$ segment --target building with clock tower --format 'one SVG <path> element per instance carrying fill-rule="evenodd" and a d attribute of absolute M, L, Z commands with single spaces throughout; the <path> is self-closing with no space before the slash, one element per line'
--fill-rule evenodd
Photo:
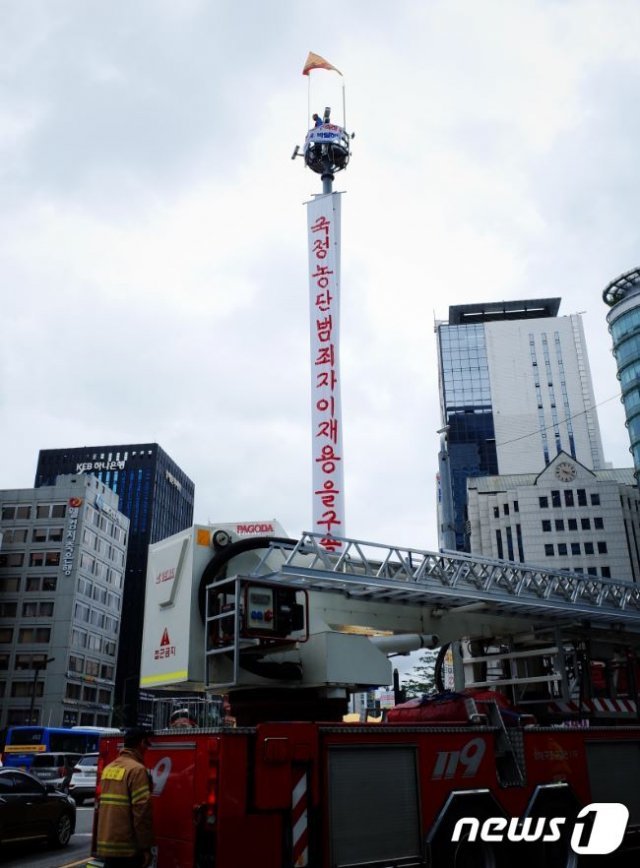
<path fill-rule="evenodd" d="M 473 555 L 587 574 L 621 581 L 640 582 L 640 497 L 632 468 L 592 470 L 562 450 L 551 462 L 537 473 L 524 473 L 478 477 L 468 480 L 468 507 L 470 550 Z"/>

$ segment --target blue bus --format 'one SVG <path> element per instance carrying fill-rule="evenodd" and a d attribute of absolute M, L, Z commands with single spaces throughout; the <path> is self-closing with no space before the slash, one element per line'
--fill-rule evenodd
<path fill-rule="evenodd" d="M 27 769 L 31 767 L 34 756 L 43 753 L 70 754 L 84 754 L 98 751 L 100 736 L 110 734 L 118 734 L 121 730 L 98 727 L 84 727 L 62 728 L 39 726 L 10 726 L 7 731 L 2 760 L 5 766 L 19 766 Z"/>

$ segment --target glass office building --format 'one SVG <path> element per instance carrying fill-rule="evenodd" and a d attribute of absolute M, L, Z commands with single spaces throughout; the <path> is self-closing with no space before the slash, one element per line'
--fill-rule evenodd
<path fill-rule="evenodd" d="M 636 479 L 640 473 L 640 269 L 636 268 L 618 277 L 607 286 L 603 292 L 603 300 L 611 309 L 607 315 L 608 327 L 612 337 L 614 354 L 617 365 L 617 375 L 620 382 L 622 396 Z"/>
<path fill-rule="evenodd" d="M 580 315 L 558 317 L 559 297 L 516 301 L 450 306 L 448 322 L 436 322 L 441 412 L 438 507 L 440 549 L 470 551 L 470 527 L 467 514 L 467 479 L 496 474 L 538 472 L 562 450 L 594 470 L 603 467 L 603 454 Z"/>
<path fill-rule="evenodd" d="M 116 701 L 128 709 L 128 723 L 134 722 L 135 699 L 138 688 L 148 545 L 193 525 L 194 483 L 157 443 L 40 450 L 34 486 L 52 485 L 59 474 L 89 473 L 95 476 L 118 495 L 118 508 L 130 521 L 116 682 Z"/>

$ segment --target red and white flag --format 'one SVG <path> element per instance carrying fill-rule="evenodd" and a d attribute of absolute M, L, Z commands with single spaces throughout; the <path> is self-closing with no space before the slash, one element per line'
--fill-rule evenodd
<path fill-rule="evenodd" d="M 304 66 L 302 74 L 307 76 L 312 69 L 323 69 L 336 71 L 339 75 L 343 74 L 334 66 L 322 57 L 319 55 L 312 52 L 309 52 L 307 59 Z"/>

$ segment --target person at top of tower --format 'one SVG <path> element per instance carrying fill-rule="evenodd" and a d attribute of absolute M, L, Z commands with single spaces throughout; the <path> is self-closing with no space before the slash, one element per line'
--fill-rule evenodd
<path fill-rule="evenodd" d="M 322 125 L 323 125 L 323 121 L 321 117 L 316 113 L 315 112 L 312 116 L 313 122 L 314 120 L 314 125 L 316 128 Z"/>

